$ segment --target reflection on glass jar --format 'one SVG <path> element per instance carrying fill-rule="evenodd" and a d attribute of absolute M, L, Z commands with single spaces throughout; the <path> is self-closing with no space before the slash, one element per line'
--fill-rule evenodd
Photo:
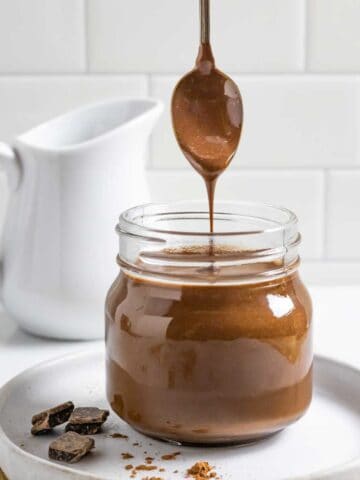
<path fill-rule="evenodd" d="M 148 435 L 182 443 L 207 444 L 246 443 L 275 433 L 301 417 L 311 402 L 312 379 L 311 300 L 298 275 L 299 259 L 297 249 L 300 241 L 296 217 L 286 209 L 256 204 L 219 204 L 215 216 L 215 234 L 209 235 L 207 204 L 190 202 L 170 205 L 150 205 L 131 209 L 122 215 L 117 228 L 120 236 L 119 275 L 109 291 L 106 306 L 107 386 L 109 402 L 116 413 L 133 427 Z"/>

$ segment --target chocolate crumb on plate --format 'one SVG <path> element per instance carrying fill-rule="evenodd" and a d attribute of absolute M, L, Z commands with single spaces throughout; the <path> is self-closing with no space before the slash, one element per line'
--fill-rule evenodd
<path fill-rule="evenodd" d="M 132 464 L 129 464 L 125 466 L 126 471 L 127 470 L 130 470 L 134 468 Z"/>
<path fill-rule="evenodd" d="M 135 467 L 135 470 L 140 471 L 145 471 L 156 470 L 157 468 L 156 466 L 150 465 L 146 465 L 142 464 Z"/>
<path fill-rule="evenodd" d="M 48 409 L 36 414 L 32 418 L 32 425 L 31 434 L 36 435 L 44 434 L 49 432 L 55 427 L 64 423 L 68 421 L 74 409 L 74 404 L 70 401 L 65 403 L 64 403 Z"/>
<path fill-rule="evenodd" d="M 195 463 L 192 467 L 190 467 L 187 471 L 188 476 L 190 476 L 195 480 L 204 480 L 213 478 L 218 474 L 212 469 L 215 467 L 210 466 L 208 462 L 204 461 L 200 461 Z"/>
<path fill-rule="evenodd" d="M 111 437 L 115 439 L 128 439 L 128 436 L 124 434 L 118 433 L 112 433 L 114 434 L 110 434 L 110 438 Z"/>
<path fill-rule="evenodd" d="M 67 432 L 62 435 L 55 440 L 50 444 L 48 454 L 51 459 L 58 461 L 70 463 L 76 463 L 90 451 L 95 445 L 95 441 L 91 438 L 82 436 L 74 432 Z"/>
<path fill-rule="evenodd" d="M 162 455 L 161 459 L 164 460 L 175 460 L 176 457 L 182 453 L 180 452 L 175 452 L 171 454 L 168 454 Z"/>
<path fill-rule="evenodd" d="M 69 422 L 66 426 L 66 432 L 72 431 L 78 433 L 82 435 L 91 435 L 96 434 L 100 431 L 103 424 L 109 416 L 109 411 L 100 409 L 95 407 L 81 407 L 75 409 L 72 413 L 69 419 Z"/>
<path fill-rule="evenodd" d="M 121 455 L 124 460 L 127 459 L 131 459 L 135 457 L 131 454 L 127 452 L 123 452 L 125 453 L 121 453 Z"/>

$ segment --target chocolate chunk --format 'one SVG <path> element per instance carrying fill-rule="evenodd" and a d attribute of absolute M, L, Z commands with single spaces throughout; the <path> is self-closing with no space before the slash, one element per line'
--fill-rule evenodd
<path fill-rule="evenodd" d="M 76 408 L 72 413 L 70 417 L 69 422 L 66 427 L 66 432 L 71 431 L 76 432 L 82 435 L 90 435 L 98 433 L 101 429 L 103 423 L 105 422 L 109 415 L 109 410 L 103 410 L 93 407 L 83 407 L 81 408 Z"/>
<path fill-rule="evenodd" d="M 53 428 L 66 422 L 69 418 L 74 409 L 74 404 L 70 401 L 46 410 L 34 415 L 32 418 L 32 426 L 31 433 L 34 435 L 38 435 L 48 433 Z"/>
<path fill-rule="evenodd" d="M 85 437 L 78 434 L 74 432 L 65 433 L 55 440 L 50 444 L 48 454 L 51 459 L 55 460 L 69 463 L 73 463 L 77 462 L 89 452 L 95 445 L 95 441 L 91 438 Z"/>

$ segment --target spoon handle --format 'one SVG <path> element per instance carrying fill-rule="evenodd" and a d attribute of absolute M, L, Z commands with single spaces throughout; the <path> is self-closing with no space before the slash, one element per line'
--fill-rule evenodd
<path fill-rule="evenodd" d="M 201 27 L 201 43 L 204 44 L 208 44 L 210 41 L 210 0 L 200 0 L 200 5 Z"/>

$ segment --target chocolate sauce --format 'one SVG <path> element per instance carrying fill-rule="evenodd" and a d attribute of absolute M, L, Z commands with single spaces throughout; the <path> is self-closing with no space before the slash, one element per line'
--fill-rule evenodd
<path fill-rule="evenodd" d="M 256 284 L 225 284 L 209 283 L 199 284 L 167 282 L 168 274 L 174 274 L 173 270 L 162 267 L 163 281 L 121 273 L 109 292 L 106 305 L 107 383 L 107 395 L 113 410 L 128 423 L 146 434 L 183 443 L 208 444 L 248 442 L 280 430 L 303 415 L 311 400 L 312 384 L 311 303 L 309 296 L 297 273 Z M 169 258 L 192 257 L 187 249 L 183 252 L 166 253 Z M 253 273 L 271 270 L 271 265 L 253 265 Z M 225 268 L 236 278 L 243 268 L 234 266 Z M 194 260 L 194 279 L 200 279 Z M 214 255 L 224 256 L 216 245 Z M 218 273 L 222 278 L 226 278 L 226 271 Z"/>
<path fill-rule="evenodd" d="M 234 156 L 240 140 L 243 120 L 243 112 L 241 96 L 238 88 L 232 79 L 217 69 L 209 40 L 208 21 L 203 21 L 201 42 L 195 68 L 182 78 L 175 89 L 172 100 L 172 114 L 174 131 L 179 145 L 186 158 L 195 169 L 203 178 L 206 184 L 209 202 L 210 230 L 212 234 L 214 230 L 214 220 L 213 216 L 215 188 L 218 177 L 228 166 Z M 202 11 L 202 19 L 208 19 L 208 1 L 201 1 Z"/>

